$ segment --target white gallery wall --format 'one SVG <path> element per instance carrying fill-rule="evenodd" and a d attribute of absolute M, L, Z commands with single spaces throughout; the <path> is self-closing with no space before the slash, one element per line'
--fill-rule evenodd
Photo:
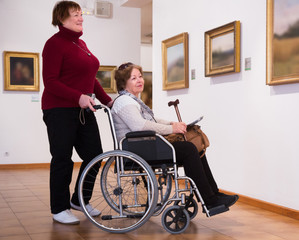
<path fill-rule="evenodd" d="M 299 84 L 292 84 L 277 86 L 266 86 L 266 0 L 239 1 L 231 0 L 153 0 L 153 46 L 140 46 L 140 9 L 119 7 L 119 0 L 110 0 L 113 4 L 113 19 L 103 19 L 90 16 L 84 16 L 84 33 L 83 37 L 89 48 L 99 59 L 102 65 L 118 65 L 126 61 L 141 63 L 146 71 L 153 70 L 153 106 L 156 116 L 176 120 L 174 109 L 167 106 L 167 102 L 178 98 L 180 102 L 179 107 L 184 122 L 190 121 L 203 114 L 202 128 L 210 138 L 211 145 L 207 154 L 210 165 L 220 188 L 283 206 L 299 210 L 299 174 L 299 154 L 297 148 L 299 129 L 298 125 L 299 119 Z M 0 164 L 45 163 L 50 162 L 46 129 L 42 119 L 40 100 L 43 88 L 40 68 L 41 92 L 21 92 L 3 91 L 3 51 L 42 52 L 45 41 L 58 30 L 51 25 L 51 12 L 56 0 L 0 0 L 0 25 L 2 32 L 0 36 L 1 65 L 0 70 L 0 146 Z M 217 77 L 204 77 L 204 32 L 239 19 L 241 23 L 241 72 Z M 161 41 L 183 32 L 189 32 L 189 68 L 196 71 L 196 80 L 189 80 L 189 89 L 162 91 L 162 64 Z M 109 150 L 112 146 L 107 122 L 104 115 L 100 113 L 98 118 L 104 149 Z M 252 61 L 252 70 L 244 71 L 244 59 L 249 57 Z M 150 55 L 153 51 L 153 63 Z M 40 66 L 43 60 L 40 54 Z M 73 160 L 78 161 L 76 154 Z"/>
<path fill-rule="evenodd" d="M 205 115 L 201 124 L 203 130 L 209 137 L 211 145 L 207 152 L 209 162 L 215 177 L 220 188 L 290 208 L 299 210 L 299 152 L 298 148 L 299 124 L 299 84 L 292 84 L 277 86 L 266 86 L 266 1 L 256 0 L 249 1 L 243 0 L 208 0 L 153 0 L 153 103 L 155 114 L 160 117 L 176 119 L 175 110 L 167 106 L 167 102 L 178 98 L 180 102 L 179 107 L 183 121 L 189 122 L 201 115 Z M 204 32 L 234 21 L 239 19 L 241 23 L 241 72 L 223 76 L 209 77 L 204 77 Z M 184 32 L 189 32 L 189 76 L 194 68 L 196 72 L 196 80 L 189 80 L 189 89 L 162 91 L 162 64 L 161 41 Z M 249 56 L 252 61 L 252 70 L 245 72 L 244 63 Z"/>
<path fill-rule="evenodd" d="M 51 25 L 52 15 L 52 10 L 57 0 L 0 0 L 0 27 L 3 31 L 0 35 L 0 49 L 1 53 L 0 64 L 0 117 L 0 164 L 45 163 L 49 162 L 50 158 L 46 128 L 42 118 L 41 104 L 40 99 L 43 91 L 42 74 L 42 49 L 47 39 L 57 32 L 57 29 Z M 140 45 L 140 9 L 136 8 L 120 7 L 118 0 L 110 0 L 113 5 L 113 17 L 108 19 L 91 16 L 84 16 L 84 27 L 82 39 L 86 42 L 88 47 L 100 61 L 101 65 L 119 65 L 124 62 L 131 61 L 140 64 L 141 52 Z M 4 74 L 3 51 L 37 52 L 40 53 L 40 77 L 41 87 L 39 92 L 4 91 Z M 104 150 L 110 150 L 113 146 L 109 127 L 106 116 L 103 112 L 97 112 L 98 120 L 101 133 L 102 142 Z M 74 160 L 79 161 L 78 156 L 74 153 Z M 78 3 L 87 2 L 78 0 Z M 115 94 L 110 96 L 114 98 Z"/>

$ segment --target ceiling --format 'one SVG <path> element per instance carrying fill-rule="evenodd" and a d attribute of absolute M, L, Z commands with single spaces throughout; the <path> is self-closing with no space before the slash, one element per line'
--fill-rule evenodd
<path fill-rule="evenodd" d="M 140 8 L 141 10 L 141 43 L 150 44 L 152 43 L 152 0 L 122 0 L 122 6 Z"/>

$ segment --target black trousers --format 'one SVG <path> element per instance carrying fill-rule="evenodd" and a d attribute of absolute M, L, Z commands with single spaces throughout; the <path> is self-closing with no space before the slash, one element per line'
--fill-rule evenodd
<path fill-rule="evenodd" d="M 84 169 L 92 159 L 103 152 L 97 123 L 93 112 L 84 112 L 85 118 L 85 125 L 82 124 L 79 119 L 80 108 L 55 108 L 48 110 L 44 110 L 43 119 L 47 127 L 48 136 L 52 158 L 50 168 L 50 196 L 51 212 L 55 214 L 70 208 L 70 190 L 69 188 L 72 178 L 73 167 L 72 154 L 74 147 L 79 156 L 83 161 L 80 168 L 73 195 L 71 200 L 74 204 L 79 205 L 78 192 L 78 185 L 80 177 Z M 90 176 L 87 182 L 89 182 L 84 188 L 91 193 L 94 185 L 94 177 L 97 173 L 99 169 L 98 168 L 94 171 L 94 176 Z M 85 200 L 86 204 L 90 199 L 91 196 Z"/>
<path fill-rule="evenodd" d="M 184 168 L 185 174 L 193 180 L 198 188 L 205 202 L 208 202 L 219 190 L 211 171 L 205 155 L 200 159 L 201 153 L 198 153 L 197 149 L 193 143 L 189 142 L 181 141 L 183 142 L 174 142 L 173 145 L 175 149 L 176 154 L 176 158 L 178 165 L 182 165 Z"/>

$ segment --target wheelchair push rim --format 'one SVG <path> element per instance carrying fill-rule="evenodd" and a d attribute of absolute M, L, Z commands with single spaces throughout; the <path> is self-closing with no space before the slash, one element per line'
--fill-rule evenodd
<path fill-rule="evenodd" d="M 136 229 L 140 227 L 151 217 L 155 210 L 158 198 L 157 183 L 155 175 L 152 169 L 145 160 L 133 153 L 125 151 L 116 150 L 104 153 L 98 156 L 89 163 L 82 173 L 79 184 L 79 200 L 85 214 L 96 226 L 103 230 L 114 233 L 125 233 Z M 89 203 L 95 208 L 101 211 L 101 215 L 95 217 L 87 211 L 85 205 L 90 197 Z M 85 186 L 90 185 L 90 178 L 95 181 L 93 191 L 87 191 Z M 96 172 L 99 165 L 104 165 L 97 174 Z M 131 164 L 124 165 L 124 160 L 129 160 Z M 136 182 L 142 183 L 137 185 Z"/>

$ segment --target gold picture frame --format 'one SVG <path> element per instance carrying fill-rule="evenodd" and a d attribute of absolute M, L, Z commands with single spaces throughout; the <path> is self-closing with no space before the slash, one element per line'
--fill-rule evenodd
<path fill-rule="evenodd" d="M 163 78 L 163 90 L 169 90 L 187 88 L 189 87 L 189 71 L 188 34 L 187 32 L 184 32 L 168 39 L 162 41 L 162 56 Z"/>
<path fill-rule="evenodd" d="M 240 21 L 235 21 L 219 27 L 205 32 L 205 75 L 206 77 L 240 72 Z"/>
<path fill-rule="evenodd" d="M 299 53 L 298 49 L 299 41 L 299 36 L 298 31 L 296 28 L 296 24 L 298 24 L 299 19 L 298 15 L 299 1 L 292 1 L 291 5 L 289 1 L 275 0 L 267 0 L 267 46 L 266 63 L 267 67 L 266 80 L 266 85 L 275 85 L 295 83 L 299 83 Z"/>
<path fill-rule="evenodd" d="M 4 51 L 4 91 L 40 91 L 39 70 L 39 53 L 22 52 Z"/>
<path fill-rule="evenodd" d="M 117 93 L 116 83 L 114 77 L 117 66 L 100 66 L 96 74 L 96 78 L 99 82 L 103 88 L 106 93 Z"/>

